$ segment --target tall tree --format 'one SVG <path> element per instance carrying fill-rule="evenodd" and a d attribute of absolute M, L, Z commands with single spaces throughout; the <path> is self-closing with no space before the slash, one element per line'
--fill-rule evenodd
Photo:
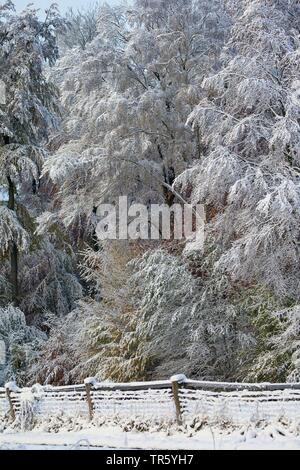
<path fill-rule="evenodd" d="M 62 188 L 60 215 L 68 226 L 78 226 L 95 221 L 94 210 L 102 202 L 113 201 L 118 195 L 128 195 L 131 200 L 147 203 L 156 202 L 172 204 L 174 197 L 170 189 L 175 177 L 189 165 L 193 158 L 200 158 L 199 135 L 195 135 L 185 125 L 186 119 L 200 98 L 201 89 L 200 84 L 206 73 L 219 67 L 219 56 L 230 22 L 221 2 L 175 0 L 171 2 L 135 2 L 131 8 L 106 6 L 100 9 L 98 21 L 99 29 L 97 37 L 82 52 L 74 49 L 65 54 L 53 72 L 53 79 L 62 88 L 62 101 L 68 111 L 61 133 L 53 139 L 53 155 L 46 163 L 45 170 L 53 181 Z"/>
<path fill-rule="evenodd" d="M 222 245 L 222 255 L 218 264 L 237 280 L 263 282 L 270 286 L 279 294 L 299 298 L 299 278 L 297 261 L 300 257 L 299 246 L 299 149 L 300 139 L 299 59 L 299 6 L 298 2 L 288 2 L 250 0 L 243 2 L 243 9 L 239 10 L 229 45 L 233 56 L 222 70 L 204 80 L 203 86 L 207 94 L 189 118 L 189 123 L 196 129 L 200 126 L 206 151 L 205 156 L 193 172 L 194 199 L 211 206 L 211 224 L 217 235 L 216 242 Z"/>
<path fill-rule="evenodd" d="M 255 318 L 251 328 L 257 340 L 257 348 L 251 348 L 259 355 L 264 348 L 270 353 L 270 335 L 278 333 L 278 318 L 271 313 L 299 302 L 300 283 L 299 272 L 300 253 L 299 249 L 300 205 L 299 169 L 300 127 L 299 39 L 299 2 L 274 0 L 245 0 L 241 2 L 227 2 L 235 15 L 231 37 L 226 46 L 225 63 L 221 70 L 205 78 L 202 84 L 205 95 L 187 121 L 197 133 L 200 128 L 204 153 L 196 166 L 181 175 L 175 183 L 177 190 L 192 190 L 192 201 L 206 203 L 208 216 L 206 261 L 211 260 L 212 270 L 206 280 L 206 293 L 215 285 L 220 277 L 225 278 L 234 293 L 240 290 L 248 294 L 248 311 L 251 312 L 251 288 L 260 291 L 270 290 L 267 296 L 274 299 L 265 307 L 265 295 L 256 296 Z M 251 354 L 255 371 L 250 378 L 261 379 L 266 374 L 265 361 L 260 362 Z M 224 312 L 228 294 L 224 297 L 220 289 L 212 301 Z M 282 380 L 283 376 L 279 368 L 274 367 L 272 380 Z"/>
<path fill-rule="evenodd" d="M 9 254 L 10 258 L 10 279 L 12 287 L 12 297 L 15 304 L 19 303 L 18 261 L 20 252 L 27 250 L 30 244 L 30 232 L 27 226 L 26 219 L 30 218 L 26 205 L 26 195 L 37 192 L 42 165 L 45 155 L 44 145 L 48 138 L 49 132 L 56 124 L 56 115 L 59 111 L 58 96 L 55 88 L 45 75 L 45 63 L 53 65 L 58 56 L 58 50 L 56 44 L 56 31 L 63 25 L 55 6 L 50 7 L 44 21 L 40 20 L 37 11 L 30 7 L 19 15 L 15 14 L 14 6 L 10 0 L 0 6 L 0 74 L 5 90 L 5 98 L 0 105 L 0 176 L 1 186 L 6 188 L 8 195 L 8 202 L 7 207 L 0 207 L 0 250 L 3 256 Z"/>

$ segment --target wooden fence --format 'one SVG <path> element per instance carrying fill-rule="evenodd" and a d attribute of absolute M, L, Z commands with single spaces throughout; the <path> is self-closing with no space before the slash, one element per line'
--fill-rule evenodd
<path fill-rule="evenodd" d="M 277 419 L 283 416 L 289 419 L 300 419 L 300 383 L 292 384 L 256 384 L 207 382 L 191 380 L 182 375 L 177 375 L 166 381 L 145 382 L 117 384 L 105 383 L 99 383 L 94 379 L 87 379 L 84 384 L 80 385 L 57 387 L 36 385 L 30 388 L 19 389 L 13 382 L 0 389 L 0 417 L 9 414 L 13 420 L 21 415 L 23 403 L 32 403 L 33 412 L 37 417 L 52 416 L 62 413 L 71 416 L 84 416 L 91 421 L 95 416 L 128 418 L 138 417 L 157 420 L 172 419 L 181 424 L 185 419 L 200 416 L 208 420 L 224 420 L 233 421 L 238 424 L 255 420 L 266 420 Z"/>

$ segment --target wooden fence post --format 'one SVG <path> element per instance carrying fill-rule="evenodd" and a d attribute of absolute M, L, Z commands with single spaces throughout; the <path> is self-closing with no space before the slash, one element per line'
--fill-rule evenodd
<path fill-rule="evenodd" d="M 13 384 L 7 384 L 5 385 L 6 393 L 8 400 L 10 408 L 10 414 L 13 421 L 15 421 L 16 417 L 16 415 L 13 402 L 11 395 L 11 385 Z"/>
<path fill-rule="evenodd" d="M 176 375 L 171 377 L 172 387 L 172 391 L 175 404 L 177 425 L 181 425 L 182 423 L 182 409 L 180 400 L 179 391 L 180 388 L 184 383 L 187 379 L 184 375 L 180 374 L 181 375 Z"/>
<path fill-rule="evenodd" d="M 89 419 L 91 422 L 94 416 L 94 409 L 93 402 L 91 394 L 91 392 L 93 384 L 93 379 L 86 379 L 85 382 L 86 397 L 88 406 L 89 415 Z"/>

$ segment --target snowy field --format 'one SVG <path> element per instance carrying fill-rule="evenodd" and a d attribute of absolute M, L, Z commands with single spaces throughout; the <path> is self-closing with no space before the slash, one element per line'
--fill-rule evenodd
<path fill-rule="evenodd" d="M 77 432 L 60 432 L 56 434 L 52 434 L 36 431 L 20 433 L 8 432 L 0 434 L 0 450 L 7 450 L 75 450 L 84 450 L 117 449 L 121 450 L 136 449 L 158 449 L 178 450 L 182 449 L 189 450 L 234 450 L 261 449 L 300 450 L 300 437 L 296 437 L 279 426 L 270 426 L 262 430 L 247 430 L 224 432 L 208 428 L 198 432 L 196 436 L 189 437 L 179 433 L 168 436 L 164 433 L 148 433 L 126 432 L 112 428 L 88 429 Z"/>

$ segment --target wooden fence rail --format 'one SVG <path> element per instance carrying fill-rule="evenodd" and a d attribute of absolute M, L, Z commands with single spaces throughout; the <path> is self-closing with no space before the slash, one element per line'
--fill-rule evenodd
<path fill-rule="evenodd" d="M 58 387 L 36 385 L 30 388 L 19 388 L 13 383 L 6 384 L 5 388 L 0 388 L 0 417 L 9 414 L 12 420 L 18 418 L 22 409 L 22 405 L 30 396 L 34 406 L 34 414 L 38 416 L 51 416 L 61 412 L 74 417 L 78 414 L 86 416 L 88 420 L 92 420 L 95 416 L 107 417 L 116 415 L 129 417 L 140 416 L 148 418 L 175 419 L 180 425 L 186 417 L 201 416 L 214 419 L 220 416 L 224 419 L 232 417 L 240 421 L 245 421 L 258 418 L 266 419 L 283 415 L 300 419 L 300 383 L 278 384 L 262 383 L 256 384 L 209 382 L 190 380 L 183 375 L 177 375 L 168 380 L 163 381 L 128 383 L 99 383 L 93 378 L 87 379 L 84 384 L 79 385 Z"/>

